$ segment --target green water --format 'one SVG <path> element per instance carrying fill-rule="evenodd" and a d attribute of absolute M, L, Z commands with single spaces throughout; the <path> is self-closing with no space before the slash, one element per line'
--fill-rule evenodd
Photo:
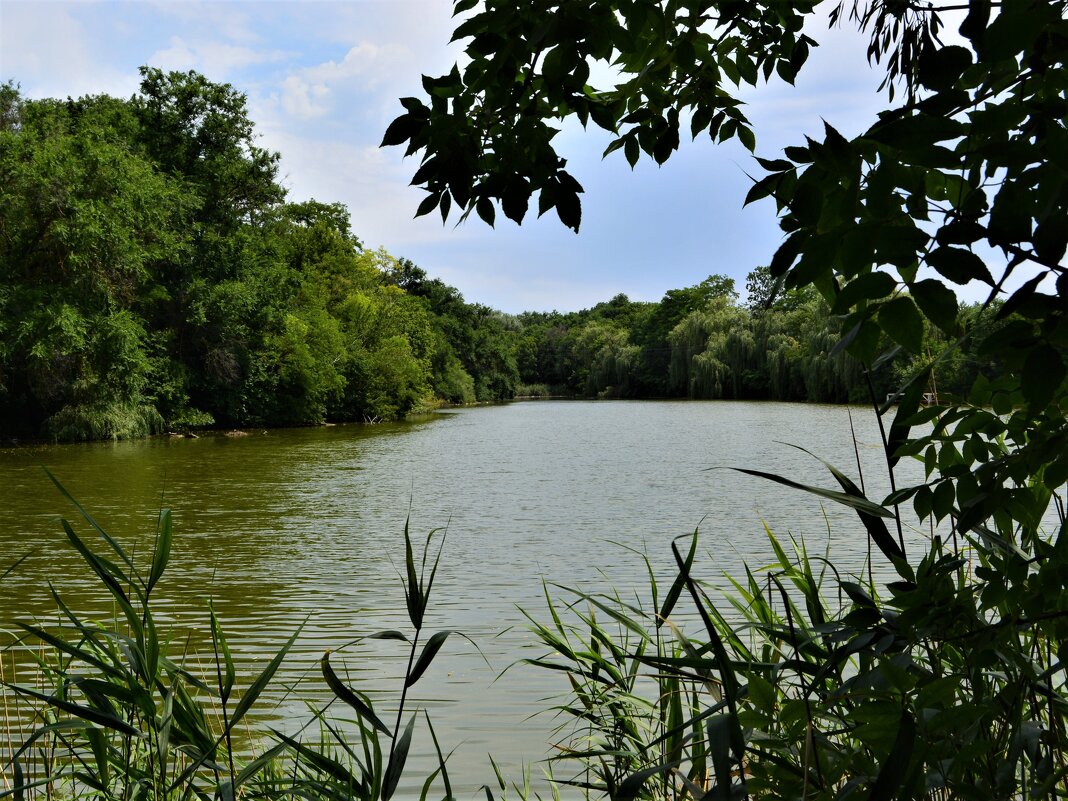
<path fill-rule="evenodd" d="M 862 530 L 849 511 L 821 507 L 812 497 L 717 467 L 743 466 L 782 473 L 806 482 L 833 485 L 820 463 L 781 442 L 800 444 L 856 475 L 856 456 L 846 407 L 729 402 L 532 402 L 451 411 L 403 424 L 248 432 L 243 436 L 0 449 L 0 569 L 24 552 L 32 555 L 2 587 L 0 621 L 55 618 L 48 581 L 78 610 L 106 618 L 110 611 L 63 537 L 58 519 L 77 515 L 40 470 L 45 464 L 105 527 L 132 549 L 147 554 L 159 507 L 173 508 L 176 534 L 173 563 L 158 591 L 160 609 L 177 640 L 190 633 L 194 648 L 206 643 L 206 603 L 212 598 L 247 676 L 302 623 L 306 626 L 280 681 L 299 684 L 291 694 L 280 687 L 258 721 L 293 729 L 306 717 L 303 705 L 328 698 L 315 664 L 326 648 L 336 649 L 362 688 L 387 707 L 404 664 L 388 644 L 342 647 L 360 634 L 407 625 L 396 567 L 403 565 L 403 525 L 410 508 L 413 534 L 448 526 L 448 537 L 428 626 L 461 630 L 475 643 L 452 637 L 416 690 L 416 703 L 430 711 L 444 749 L 458 749 L 450 762 L 460 798 L 470 797 L 493 776 L 487 752 L 515 777 L 521 763 L 543 758 L 556 722 L 550 715 L 529 716 L 549 706 L 543 699 L 563 690 L 556 677 L 521 664 L 499 674 L 522 657 L 542 655 L 516 606 L 543 611 L 542 579 L 592 590 L 611 583 L 626 594 L 644 587 L 644 563 L 630 548 L 646 549 L 663 582 L 672 579 L 669 540 L 702 527 L 702 574 L 710 579 L 768 559 L 761 518 L 782 535 L 789 531 L 821 549 L 831 527 L 833 559 L 842 569 L 860 569 L 868 545 Z M 869 494 L 879 498 L 888 491 L 872 412 L 854 407 L 852 415 Z M 409 791 L 429 772 L 429 737 L 416 738 Z"/>

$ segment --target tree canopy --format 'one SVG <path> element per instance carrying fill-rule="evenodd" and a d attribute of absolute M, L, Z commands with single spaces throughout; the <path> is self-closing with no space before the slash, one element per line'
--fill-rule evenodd
<path fill-rule="evenodd" d="M 12 83 L 0 87 L 0 431 L 7 436 L 43 436 L 65 440 L 127 437 L 207 425 L 232 426 L 313 424 L 328 420 L 391 420 L 442 401 L 466 402 L 511 397 L 517 377 L 514 363 L 488 358 L 470 343 L 479 336 L 500 339 L 499 349 L 513 347 L 494 320 L 453 291 L 447 306 L 397 286 L 398 261 L 386 252 L 367 250 L 352 232 L 345 207 L 316 201 L 288 203 L 277 179 L 278 155 L 258 148 L 243 93 L 198 74 L 144 68 L 141 91 L 128 100 L 101 96 L 62 100 L 25 100 Z"/>

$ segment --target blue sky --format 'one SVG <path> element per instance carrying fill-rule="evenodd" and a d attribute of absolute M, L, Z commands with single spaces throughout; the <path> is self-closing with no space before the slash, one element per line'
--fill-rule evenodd
<path fill-rule="evenodd" d="M 368 247 L 384 247 L 460 289 L 466 299 L 509 311 L 585 308 L 622 292 L 637 300 L 658 300 L 668 289 L 695 284 L 713 272 L 728 275 L 743 289 L 746 273 L 769 260 L 780 240 L 773 205 L 768 201 L 741 208 L 757 164 L 739 144 L 686 143 L 663 167 L 644 161 L 632 172 L 620 152 L 601 160 L 608 138 L 599 131 L 565 130 L 557 140 L 575 176 L 584 185 L 582 230 L 576 236 L 551 215 L 516 226 L 501 215 L 494 230 L 472 217 L 464 226 L 442 225 L 439 217 L 412 218 L 423 193 L 407 185 L 419 162 L 402 158 L 401 148 L 377 149 L 384 129 L 401 110 L 396 98 L 420 93 L 420 75 L 447 72 L 461 51 L 448 43 L 452 29 L 450 0 L 270 0 L 230 2 L 187 0 L 110 0 L 106 1 L 0 0 L 0 80 L 13 79 L 28 97 L 61 97 L 104 93 L 125 97 L 137 91 L 139 65 L 201 72 L 213 81 L 228 82 L 246 94 L 262 145 L 281 153 L 281 175 L 291 200 L 341 201 L 351 210 L 353 229 Z M 808 133 L 820 134 L 823 118 L 847 135 L 856 135 L 869 126 L 884 101 L 876 92 L 881 73 L 866 66 L 866 40 L 847 27 L 830 31 L 822 21 L 808 32 L 820 42 L 795 89 L 779 82 L 743 94 L 756 129 L 759 155 L 773 157 Z"/>

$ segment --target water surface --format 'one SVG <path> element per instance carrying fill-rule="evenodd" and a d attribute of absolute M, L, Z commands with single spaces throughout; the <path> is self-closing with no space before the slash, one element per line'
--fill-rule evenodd
<path fill-rule="evenodd" d="M 556 676 L 521 664 L 498 676 L 510 664 L 543 651 L 527 631 L 519 606 L 538 616 L 544 611 L 543 580 L 594 591 L 612 585 L 623 594 L 644 593 L 646 565 L 633 550 L 646 551 L 663 584 L 673 579 L 670 541 L 701 527 L 701 574 L 709 580 L 770 560 L 761 519 L 780 535 L 804 537 L 811 550 L 830 546 L 834 562 L 846 571 L 862 568 L 868 541 L 851 511 L 822 505 L 813 497 L 723 468 L 742 465 L 832 487 L 833 481 L 818 461 L 783 442 L 803 446 L 858 479 L 858 457 L 870 496 L 879 499 L 889 491 L 872 411 L 833 406 L 735 402 L 619 402 L 543 401 L 446 411 L 415 422 L 252 432 L 248 435 L 0 449 L 0 568 L 27 550 L 33 554 L 3 587 L 0 620 L 55 618 L 48 581 L 77 609 L 106 618 L 110 610 L 63 537 L 58 520 L 77 516 L 40 469 L 45 464 L 109 531 L 146 556 L 159 507 L 173 508 L 176 534 L 173 563 L 157 593 L 176 638 L 192 629 L 203 646 L 207 600 L 212 598 L 246 672 L 255 669 L 301 624 L 305 626 L 282 683 L 309 676 L 293 693 L 278 692 L 261 722 L 293 728 L 307 703 L 320 704 L 329 694 L 317 677 L 317 662 L 326 648 L 337 650 L 362 633 L 407 626 L 397 568 L 402 566 L 405 517 L 417 539 L 436 527 L 449 531 L 427 626 L 463 631 L 475 645 L 453 636 L 416 689 L 416 703 L 429 709 L 444 749 L 458 748 L 450 761 L 459 797 L 470 797 L 493 776 L 486 753 L 517 778 L 520 764 L 544 758 L 556 721 L 549 715 L 531 716 L 563 689 Z M 399 651 L 382 642 L 370 647 L 348 647 L 336 658 L 387 709 L 403 667 Z M 412 764 L 412 791 L 430 769 L 425 758 Z M 429 748 L 425 731 L 415 749 Z"/>

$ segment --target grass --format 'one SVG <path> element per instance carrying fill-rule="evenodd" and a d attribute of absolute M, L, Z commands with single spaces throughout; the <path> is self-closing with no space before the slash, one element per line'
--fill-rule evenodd
<path fill-rule="evenodd" d="M 169 563 L 173 534 L 170 510 L 161 511 L 148 565 L 138 564 L 53 477 L 58 489 L 74 504 L 89 532 L 80 535 L 66 519 L 61 522 L 68 541 L 111 598 L 117 615 L 105 625 L 83 618 L 52 590 L 61 623 L 55 627 L 19 622 L 18 643 L 32 655 L 37 666 L 32 681 L 14 674 L 13 645 L 5 649 L 2 704 L 5 732 L 16 737 L 0 765 L 0 799 L 103 799 L 107 801 L 166 801 L 299 798 L 389 800 L 400 785 L 418 716 L 409 710 L 408 691 L 423 676 L 452 632 L 427 633 L 423 627 L 445 536 L 431 531 L 418 557 L 406 524 L 404 588 L 411 630 L 380 632 L 368 636 L 401 642 L 408 651 L 408 666 L 402 681 L 396 719 L 387 725 L 368 696 L 349 684 L 329 652 L 321 658 L 321 675 L 337 702 L 310 711 L 307 722 L 297 733 L 259 732 L 248 725 L 301 630 L 295 631 L 254 677 L 242 686 L 222 623 L 210 604 L 207 612 L 212 644 L 210 654 L 193 654 L 180 639 L 170 639 L 157 628 L 152 596 Z M 428 716 L 424 717 L 438 756 L 438 766 L 423 782 L 422 798 L 441 786 L 447 798 L 452 794 L 446 763 Z M 17 564 L 7 568 L 2 577 L 9 580 Z"/>

